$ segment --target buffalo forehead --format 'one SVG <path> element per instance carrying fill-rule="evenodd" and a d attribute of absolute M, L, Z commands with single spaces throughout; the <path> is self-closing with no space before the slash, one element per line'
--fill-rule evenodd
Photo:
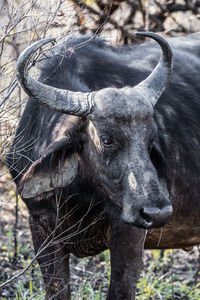
<path fill-rule="evenodd" d="M 151 105 L 146 101 L 133 93 L 132 94 L 126 94 L 125 88 L 124 91 L 110 88 L 108 89 L 104 89 L 96 93 L 94 101 L 95 101 L 95 110 L 94 114 L 97 119 L 105 119 L 120 121 L 120 120 L 125 121 L 131 121 L 135 119 L 139 120 L 140 119 L 145 119 L 153 115 L 153 110 Z"/>

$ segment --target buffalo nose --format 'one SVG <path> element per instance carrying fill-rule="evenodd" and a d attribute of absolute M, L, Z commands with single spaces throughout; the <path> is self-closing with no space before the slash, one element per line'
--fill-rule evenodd
<path fill-rule="evenodd" d="M 150 227 L 157 227 L 164 226 L 166 223 L 168 219 L 172 214 L 173 210 L 171 205 L 167 205 L 169 206 L 166 206 L 162 209 L 148 207 L 141 209 L 140 214 L 140 215 L 145 223 Z"/>

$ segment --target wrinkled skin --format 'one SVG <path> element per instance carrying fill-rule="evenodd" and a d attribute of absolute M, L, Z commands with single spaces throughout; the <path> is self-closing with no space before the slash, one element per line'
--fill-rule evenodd
<path fill-rule="evenodd" d="M 35 250 L 38 251 L 43 243 L 53 240 L 38 259 L 43 273 L 47 300 L 52 296 L 56 299 L 70 299 L 68 258 L 70 253 L 80 257 L 97 254 L 108 248 L 111 253 L 111 283 L 107 296 L 109 300 L 135 299 L 135 288 L 142 264 L 142 255 L 144 243 L 146 248 L 185 248 L 200 243 L 200 227 L 199 178 L 200 154 L 198 150 L 200 146 L 199 119 L 200 106 L 199 99 L 200 42 L 198 37 L 170 39 L 175 54 L 174 73 L 167 89 L 154 108 L 147 102 L 143 103 L 143 96 L 138 101 L 138 95 L 131 95 L 125 86 L 138 83 L 145 78 L 158 60 L 159 50 L 152 42 L 129 50 L 129 55 L 109 46 L 98 40 L 94 42 L 93 49 L 90 45 L 77 51 L 76 55 L 66 56 L 61 67 L 52 72 L 59 63 L 53 60 L 45 66 L 40 81 L 46 80 L 46 84 L 73 90 L 85 90 L 87 86 L 91 91 L 113 86 L 125 88 L 114 97 L 118 98 L 122 109 L 109 113 L 109 106 L 116 107 L 108 101 L 109 95 L 113 100 L 113 88 L 94 94 L 100 115 L 95 115 L 95 119 L 75 117 L 52 111 L 30 100 L 20 123 L 13 146 L 7 160 L 12 174 L 19 189 L 27 179 L 26 175 L 31 165 L 30 159 L 37 164 L 31 173 L 33 177 L 39 170 L 44 177 L 53 172 L 53 176 L 61 169 L 66 159 L 76 152 L 78 163 L 77 176 L 68 186 L 60 187 L 30 198 L 23 197 L 31 215 L 30 222 Z M 159 226 L 165 221 L 159 219 L 157 212 L 169 207 L 169 197 L 173 207 L 173 215 L 165 227 L 149 229 L 145 240 L 146 230 L 132 225 L 148 228 L 147 214 L 151 215 Z M 61 68 L 66 69 L 74 75 L 70 77 Z M 29 140 L 31 146 L 23 147 Z M 104 114 L 100 106 L 103 102 Z M 88 50 L 92 54 L 88 58 Z M 128 96 L 130 103 L 126 105 Z"/>

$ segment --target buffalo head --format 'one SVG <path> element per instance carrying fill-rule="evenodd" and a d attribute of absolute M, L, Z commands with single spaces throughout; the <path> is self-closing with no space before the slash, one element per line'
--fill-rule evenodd
<path fill-rule="evenodd" d="M 17 78 L 26 93 L 41 104 L 51 109 L 68 114 L 78 116 L 87 120 L 86 133 L 87 146 L 83 150 L 84 159 L 75 154 L 68 158 L 60 170 L 59 174 L 55 174 L 51 180 L 47 176 L 41 180 L 42 174 L 38 173 L 36 177 L 30 176 L 24 186 L 22 193 L 24 197 L 34 196 L 55 187 L 66 185 L 72 182 L 78 171 L 78 161 L 89 165 L 93 167 L 95 182 L 121 212 L 122 221 L 144 228 L 149 228 L 164 225 L 173 211 L 169 200 L 165 195 L 160 184 L 156 171 L 151 161 L 149 152 L 155 136 L 156 130 L 153 118 L 154 106 L 162 93 L 170 76 L 172 65 L 172 54 L 171 49 L 166 40 L 154 33 L 139 33 L 140 35 L 147 36 L 157 41 L 162 49 L 162 54 L 157 66 L 146 79 L 134 87 L 126 86 L 120 89 L 114 88 L 107 88 L 97 91 L 84 93 L 58 89 L 41 83 L 32 78 L 27 71 L 27 63 L 30 56 L 39 48 L 53 40 L 53 38 L 45 39 L 35 43 L 26 49 L 19 58 L 17 68 Z M 38 182 L 38 187 L 34 193 L 32 190 L 32 184 Z M 32 176 L 34 172 L 29 172 Z"/>

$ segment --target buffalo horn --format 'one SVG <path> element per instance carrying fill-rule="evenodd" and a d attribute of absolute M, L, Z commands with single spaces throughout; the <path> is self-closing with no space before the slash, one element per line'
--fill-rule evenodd
<path fill-rule="evenodd" d="M 93 106 L 91 94 L 92 93 L 76 92 L 60 89 L 43 84 L 37 81 L 29 75 L 27 70 L 27 66 L 29 59 L 34 52 L 38 49 L 46 44 L 55 40 L 55 38 L 47 38 L 36 42 L 24 50 L 18 59 L 17 66 L 17 79 L 24 90 L 31 98 L 36 100 L 43 105 L 47 107 L 61 112 L 79 116 L 85 116 L 90 113 Z"/>
<path fill-rule="evenodd" d="M 147 95 L 153 106 L 154 106 L 164 90 L 169 79 L 172 69 L 172 62 L 173 54 L 170 46 L 166 40 L 162 37 L 154 33 L 146 32 L 138 32 L 137 35 L 139 35 L 151 38 L 158 42 L 162 49 L 162 54 L 159 61 L 157 65 L 150 75 L 143 81 L 137 85 L 134 89 L 138 89 L 146 95 Z"/>

